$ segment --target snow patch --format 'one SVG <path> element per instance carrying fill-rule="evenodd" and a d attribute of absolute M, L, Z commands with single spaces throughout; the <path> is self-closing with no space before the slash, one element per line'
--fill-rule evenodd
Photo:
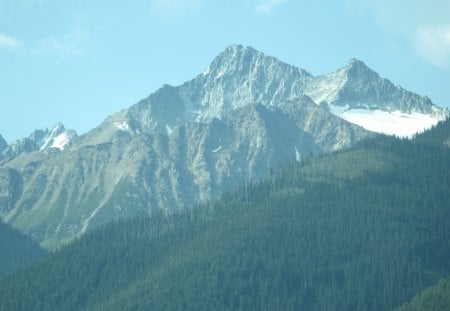
<path fill-rule="evenodd" d="M 39 151 L 42 151 L 48 148 L 53 148 L 61 150 L 64 150 L 64 148 L 76 135 L 71 131 L 67 131 L 61 123 L 57 123 L 50 131 L 42 141 L 40 146 Z"/>
<path fill-rule="evenodd" d="M 301 162 L 301 155 L 295 146 L 294 150 L 295 148 L 295 157 L 297 162 Z"/>
<path fill-rule="evenodd" d="M 44 139 L 44 140 L 39 150 L 40 151 L 42 151 L 46 149 L 50 143 L 51 142 L 51 138 L 48 138 Z M 15 147 L 14 145 L 13 147 Z"/>
<path fill-rule="evenodd" d="M 211 69 L 209 66 L 208 66 L 203 73 L 203 75 L 208 75 L 210 73 Z"/>
<path fill-rule="evenodd" d="M 218 147 L 211 151 L 214 153 L 215 153 L 219 152 L 222 148 L 222 146 L 218 146 Z"/>
<path fill-rule="evenodd" d="M 430 128 L 438 123 L 441 119 L 429 115 L 416 112 L 412 113 L 405 113 L 397 110 L 390 112 L 378 109 L 371 110 L 369 109 L 348 109 L 348 106 L 342 107 L 330 105 L 330 111 L 335 115 L 347 121 L 355 124 L 374 132 L 406 138 L 410 138 L 415 134 Z"/>
<path fill-rule="evenodd" d="M 224 76 L 226 72 L 224 71 L 226 70 L 222 70 L 218 72 L 216 78 L 217 79 L 218 79 Z"/>
<path fill-rule="evenodd" d="M 170 128 L 170 126 L 166 124 L 165 126 L 168 134 L 169 135 L 174 131 L 172 130 L 174 129 Z"/>
<path fill-rule="evenodd" d="M 63 133 L 55 137 L 51 146 L 53 148 L 59 149 L 60 150 L 64 150 L 64 147 L 70 142 L 70 138 L 66 132 Z"/>
<path fill-rule="evenodd" d="M 130 128 L 129 124 L 125 121 L 121 122 L 115 122 L 114 125 L 117 129 L 124 131 L 129 131 L 130 129 Z"/>

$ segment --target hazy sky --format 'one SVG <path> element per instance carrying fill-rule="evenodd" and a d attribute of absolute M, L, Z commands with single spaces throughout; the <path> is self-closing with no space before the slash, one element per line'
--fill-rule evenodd
<path fill-rule="evenodd" d="M 308 70 L 315 75 L 326 73 L 343 66 L 352 58 L 359 58 L 382 76 L 407 89 L 429 97 L 438 105 L 450 107 L 450 0 L 231 0 L 137 0 L 129 1 L 107 0 L 0 0 L 0 133 L 9 142 L 29 135 L 34 129 L 50 127 L 59 121 L 81 134 L 97 125 L 110 114 L 127 107 L 147 96 L 165 83 L 177 85 L 194 77 L 205 69 L 215 56 L 231 44 L 249 45 L 288 63 Z"/>

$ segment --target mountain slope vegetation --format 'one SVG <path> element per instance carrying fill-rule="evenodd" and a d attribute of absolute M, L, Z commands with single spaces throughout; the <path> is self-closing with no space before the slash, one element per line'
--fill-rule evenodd
<path fill-rule="evenodd" d="M 346 148 L 378 131 L 408 136 L 431 126 L 449 115 L 447 108 L 438 107 L 428 98 L 408 91 L 387 80 L 358 60 L 352 60 L 345 66 L 327 75 L 315 77 L 306 71 L 247 46 L 231 45 L 214 58 L 206 70 L 179 86 L 165 85 L 137 103 L 108 117 L 95 128 L 80 136 L 58 124 L 50 130 L 37 130 L 27 138 L 8 145 L 0 138 L 0 218 L 34 239 L 47 249 L 54 249 L 73 240 L 99 225 L 160 209 L 175 213 L 195 203 L 216 199 L 225 191 L 229 191 L 245 180 L 261 178 L 272 168 L 277 168 L 283 163 L 312 154 L 328 153 Z"/>
<path fill-rule="evenodd" d="M 38 244 L 18 231 L 5 224 L 0 221 L 0 278 L 11 273 L 20 268 L 29 265 L 43 257 L 47 252 L 38 246 Z"/>
<path fill-rule="evenodd" d="M 61 248 L 45 261 L 7 277 L 0 282 L 0 310 L 139 310 L 143 309 L 248 310 L 274 309 L 295 310 L 393 310 L 450 274 L 450 192 L 450 149 L 443 144 L 381 136 L 361 142 L 351 149 L 316 158 L 309 158 L 289 165 L 258 182 L 246 183 L 234 191 L 224 195 L 221 200 L 203 204 L 173 215 L 167 215 L 161 211 L 98 228 L 66 247 Z"/>
<path fill-rule="evenodd" d="M 448 310 L 450 307 L 450 277 L 446 277 L 448 278 L 443 279 L 437 284 L 425 290 L 415 297 L 411 302 L 407 303 L 396 309 L 396 311 L 422 311 L 420 310 L 435 311 Z"/>

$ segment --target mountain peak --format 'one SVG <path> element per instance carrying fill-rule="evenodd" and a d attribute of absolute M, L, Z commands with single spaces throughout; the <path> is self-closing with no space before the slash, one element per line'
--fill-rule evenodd
<path fill-rule="evenodd" d="M 250 46 L 246 46 L 239 44 L 232 44 L 225 48 L 224 53 L 228 53 L 237 54 L 247 52 L 256 53 L 260 52 L 254 48 Z"/>
<path fill-rule="evenodd" d="M 312 77 L 307 71 L 285 63 L 274 57 L 257 50 L 250 46 L 245 46 L 236 44 L 229 46 L 214 59 L 209 67 L 205 71 L 202 75 L 208 75 L 214 78 L 220 78 L 224 76 L 248 76 L 252 72 L 272 70 L 284 70 L 290 72 L 295 71 L 298 77 Z"/>
<path fill-rule="evenodd" d="M 71 130 L 67 130 L 61 122 L 57 122 L 53 127 L 47 134 L 42 141 L 39 149 L 41 151 L 48 148 L 55 148 L 61 150 L 75 138 L 77 137 L 76 131 Z"/>
<path fill-rule="evenodd" d="M 225 66 L 229 67 L 230 64 L 241 66 L 246 63 L 251 63 L 254 58 L 261 57 L 269 57 L 258 51 L 253 48 L 248 46 L 238 45 L 230 45 L 213 60 L 209 68 L 211 70 L 222 68 Z"/>
<path fill-rule="evenodd" d="M 361 60 L 355 58 L 351 58 L 348 63 L 348 66 L 366 66 L 367 68 L 367 65 Z"/>
<path fill-rule="evenodd" d="M 375 79 L 380 79 L 380 77 L 378 73 L 377 73 L 366 65 L 363 61 L 353 58 L 349 61 L 349 62 L 343 69 L 349 79 L 361 80 L 365 81 Z"/>
<path fill-rule="evenodd" d="M 305 154 L 329 152 L 348 146 L 371 133 L 361 127 L 376 122 L 384 130 L 388 126 L 379 122 L 381 112 L 384 120 L 411 120 L 410 115 L 418 111 L 423 115 L 435 108 L 430 101 L 396 87 L 386 79 L 372 78 L 375 74 L 362 61 L 352 60 L 347 66 L 327 75 L 314 78 L 307 72 L 247 46 L 231 45 L 213 60 L 208 70 L 179 86 L 165 86 L 131 107 L 108 118 L 100 126 L 77 139 L 77 143 L 68 146 L 72 138 L 62 124 L 56 124 L 51 130 L 39 131 L 3 152 L 5 161 L 26 152 L 35 154 L 23 157 L 13 163 L 19 177 L 24 175 L 17 189 L 18 197 L 10 206 L 0 203 L 0 211 L 5 209 L 14 225 L 22 225 L 47 246 L 71 239 L 108 220 L 114 220 L 159 208 L 175 211 L 191 203 L 211 199 L 225 189 L 230 189 L 243 180 L 255 179 L 285 161 L 292 161 Z M 47 218 L 37 219 L 33 216 L 43 210 Z M 0 189 L 9 187 L 0 178 Z M 33 229 L 26 225 L 27 221 L 33 221 Z M 55 148 L 65 150 L 58 153 Z"/>
<path fill-rule="evenodd" d="M 53 127 L 51 131 L 56 131 L 65 130 L 65 125 L 64 127 L 63 123 L 59 122 L 57 122 Z"/>
<path fill-rule="evenodd" d="M 55 136 L 59 135 L 65 131 L 67 130 L 61 122 L 58 122 L 52 127 L 48 135 L 49 136 Z"/>

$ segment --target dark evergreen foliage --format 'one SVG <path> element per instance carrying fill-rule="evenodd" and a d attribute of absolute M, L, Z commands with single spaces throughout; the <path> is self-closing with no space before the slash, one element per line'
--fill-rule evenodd
<path fill-rule="evenodd" d="M 422 310 L 431 311 L 443 311 L 450 310 L 450 277 L 449 277 L 442 280 L 436 285 L 423 291 L 421 294 L 416 296 L 410 303 L 406 303 L 395 311 L 424 311 Z"/>
<path fill-rule="evenodd" d="M 46 251 L 40 248 L 38 244 L 18 231 L 12 228 L 7 224 L 0 221 L 0 278 L 14 271 L 19 268 L 24 267 L 41 258 L 46 254 Z"/>
<path fill-rule="evenodd" d="M 444 121 L 441 121 L 430 130 L 416 136 L 416 141 L 431 143 L 436 143 L 441 144 L 443 143 L 448 145 L 446 146 L 450 146 L 450 118 Z"/>
<path fill-rule="evenodd" d="M 0 310 L 169 310 L 178 309 L 201 310 L 393 310 L 450 273 L 450 150 L 443 144 L 405 140 L 380 136 L 359 144 L 353 149 L 289 165 L 258 182 L 244 184 L 235 191 L 224 195 L 221 200 L 198 206 L 175 215 L 165 215 L 160 212 L 99 228 L 68 246 L 57 251 L 45 261 L 6 278 L 0 284 Z"/>

